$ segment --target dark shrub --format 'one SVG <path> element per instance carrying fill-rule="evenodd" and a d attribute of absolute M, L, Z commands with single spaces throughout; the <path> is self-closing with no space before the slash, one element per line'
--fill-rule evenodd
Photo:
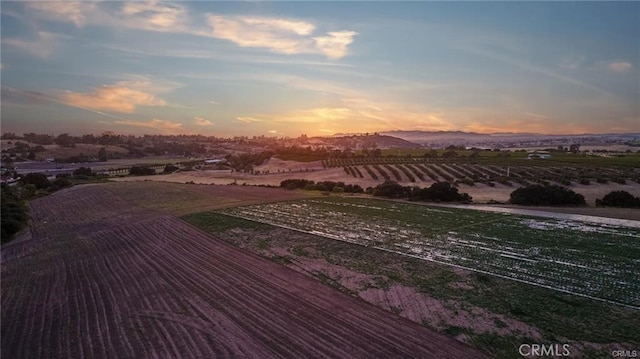
<path fill-rule="evenodd" d="M 155 171 L 153 168 L 137 166 L 134 166 L 130 168 L 129 174 L 132 175 L 138 175 L 142 176 L 149 175 L 155 175 Z"/>
<path fill-rule="evenodd" d="M 22 200 L 14 190 L 9 186 L 5 184 L 2 184 L 0 200 L 1 204 L 0 213 L 1 217 L 0 221 L 1 227 L 0 239 L 2 243 L 12 240 L 15 234 L 21 230 L 26 224 L 28 220 L 27 209 Z"/>
<path fill-rule="evenodd" d="M 280 187 L 292 190 L 295 189 L 304 189 L 304 188 L 309 186 L 310 185 L 314 185 L 314 181 L 307 180 L 301 179 L 289 179 L 285 180 L 280 183 Z"/>
<path fill-rule="evenodd" d="M 48 188 L 51 184 L 46 175 L 42 173 L 30 173 L 22 177 L 20 181 L 24 184 L 32 184 L 38 189 L 44 189 Z"/>
<path fill-rule="evenodd" d="M 52 185 L 58 188 L 61 188 L 70 187 L 73 185 L 71 181 L 70 181 L 68 177 L 58 177 L 60 178 L 56 178 L 52 183 Z"/>
<path fill-rule="evenodd" d="M 458 189 L 447 182 L 438 182 L 433 184 L 428 188 L 419 189 L 414 191 L 411 197 L 412 200 L 423 201 L 448 202 L 471 202 L 472 197 L 465 193 L 459 193 Z"/>
<path fill-rule="evenodd" d="M 73 171 L 73 173 L 74 176 L 90 176 L 92 175 L 92 171 L 91 168 L 87 167 L 81 167 Z"/>
<path fill-rule="evenodd" d="M 606 195 L 601 199 L 596 199 L 596 205 L 599 206 L 619 207 L 628 208 L 640 208 L 640 198 L 636 197 L 629 193 L 625 191 L 612 191 Z"/>
<path fill-rule="evenodd" d="M 179 168 L 176 166 L 171 164 L 167 164 L 164 168 L 163 173 L 171 173 L 177 171 Z"/>
<path fill-rule="evenodd" d="M 510 196 L 510 201 L 512 204 L 533 205 L 584 205 L 586 204 L 584 196 L 564 187 L 553 185 L 532 185 L 530 186 L 522 187 L 512 192 Z"/>
<path fill-rule="evenodd" d="M 411 188 L 402 186 L 396 182 L 388 180 L 376 186 L 373 191 L 373 195 L 376 196 L 390 198 L 408 198 L 410 195 Z"/>

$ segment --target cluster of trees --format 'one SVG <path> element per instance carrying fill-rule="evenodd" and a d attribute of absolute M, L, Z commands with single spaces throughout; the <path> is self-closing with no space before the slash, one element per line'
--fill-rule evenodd
<path fill-rule="evenodd" d="M 254 166 L 260 165 L 273 156 L 274 153 L 271 151 L 265 151 L 255 154 L 245 153 L 237 155 L 231 156 L 227 156 L 227 162 L 231 167 L 237 171 L 245 172 L 249 172 L 253 171 Z"/>
<path fill-rule="evenodd" d="M 28 223 L 28 215 L 26 206 L 24 202 L 16 188 L 13 188 L 3 182 L 1 185 L 0 207 L 0 226 L 1 228 L 0 239 L 2 243 L 8 242 L 14 238 L 15 234 L 21 230 Z"/>
<path fill-rule="evenodd" d="M 596 206 L 616 207 L 631 208 L 640 208 L 640 197 L 636 197 L 629 193 L 625 191 L 612 191 L 606 195 L 601 199 L 596 199 Z"/>
<path fill-rule="evenodd" d="M 25 201 L 51 193 L 64 188 L 73 186 L 74 182 L 71 180 L 85 180 L 97 177 L 97 174 L 87 167 L 80 167 L 71 174 L 65 173 L 56 175 L 55 179 L 51 180 L 43 173 L 29 173 L 20 177 L 17 185 L 11 186 L 5 183 L 1 183 L 2 191 L 0 199 L 1 203 L 1 224 L 2 230 L 1 237 L 2 243 L 12 240 L 17 232 L 21 230 L 27 223 L 28 219 L 27 207 Z"/>
<path fill-rule="evenodd" d="M 522 187 L 513 191 L 510 195 L 510 203 L 514 204 L 543 206 L 548 205 L 552 206 L 557 205 L 577 205 L 582 206 L 586 205 L 584 196 L 567 188 L 556 185 L 550 185 L 533 185 Z M 640 208 L 640 197 L 636 197 L 625 191 L 612 191 L 600 199 L 596 199 L 596 206 L 631 208 Z"/>
<path fill-rule="evenodd" d="M 407 186 L 403 186 L 394 181 L 388 180 L 374 187 L 368 187 L 365 192 L 360 185 L 356 185 L 346 184 L 342 182 L 324 181 L 315 183 L 314 181 L 302 179 L 289 179 L 281 182 L 280 187 L 293 190 L 294 189 L 316 190 L 349 193 L 365 193 L 380 197 L 395 199 L 407 199 L 413 201 L 444 202 L 461 202 L 468 203 L 472 201 L 472 197 L 466 193 L 459 193 L 458 189 L 449 182 L 438 182 L 433 184 L 428 188 L 423 188 Z"/>
<path fill-rule="evenodd" d="M 292 190 L 295 189 L 316 190 L 329 192 L 360 193 L 364 193 L 364 189 L 358 185 L 346 184 L 343 182 L 323 181 L 315 183 L 315 182 L 311 180 L 299 179 L 289 179 L 281 182 L 280 187 Z"/>
<path fill-rule="evenodd" d="M 441 202 L 457 202 L 470 203 L 473 197 L 466 193 L 460 193 L 458 189 L 449 182 L 438 182 L 434 183 L 428 188 L 423 188 L 407 186 L 402 186 L 394 181 L 386 181 L 367 191 L 367 192 L 380 197 L 399 199 L 408 199 L 412 201 Z"/>
<path fill-rule="evenodd" d="M 510 203 L 514 204 L 543 206 L 546 205 L 586 205 L 584 196 L 564 187 L 556 185 L 531 185 L 523 187 L 517 189 L 510 194 Z"/>
<path fill-rule="evenodd" d="M 21 141 L 17 141 L 12 145 L 15 147 L 2 150 L 2 160 L 7 162 L 31 160 L 36 160 L 37 153 L 47 151 L 42 145 L 31 146 L 27 143 Z M 106 149 L 103 147 L 98 150 L 97 156 L 89 156 L 82 153 L 78 155 L 65 158 L 57 158 L 56 161 L 59 162 L 73 163 L 95 161 L 95 160 L 102 161 L 107 161 L 108 159 Z M 72 145 L 67 145 L 67 147 L 74 147 L 75 143 Z M 60 143 L 56 139 L 56 143 Z"/>
<path fill-rule="evenodd" d="M 161 143 L 156 143 L 151 146 L 147 146 L 141 151 L 140 151 L 142 155 L 147 154 L 157 155 L 170 154 L 178 154 L 186 156 L 201 155 L 206 153 L 207 151 L 206 147 L 201 143 L 183 143 L 163 142 L 159 142 Z M 135 148 L 130 145 L 129 150 L 130 152 Z"/>
<path fill-rule="evenodd" d="M 313 149 L 308 147 L 299 147 L 294 145 L 290 147 L 278 146 L 272 146 L 273 154 L 278 157 L 284 160 L 291 160 L 305 162 L 320 160 L 334 156 L 341 156 L 343 151 L 331 151 L 324 148 Z"/>
<path fill-rule="evenodd" d="M 171 164 L 167 164 L 164 168 L 163 173 L 172 173 L 178 170 L 180 168 L 175 165 Z"/>
<path fill-rule="evenodd" d="M 118 146 L 129 150 L 129 154 L 125 156 L 116 152 L 110 154 L 113 158 L 130 156 L 131 157 L 141 157 L 147 155 L 153 155 L 174 154 L 188 156 L 206 154 L 208 150 L 204 141 L 211 143 L 215 143 L 218 139 L 201 136 L 152 136 L 146 135 L 142 137 L 118 135 L 108 131 L 99 136 L 91 134 L 79 136 L 75 136 L 65 133 L 55 136 L 45 134 L 25 133 L 20 137 L 13 133 L 6 133 L 2 134 L 2 139 L 15 140 L 22 140 L 39 145 L 48 145 L 55 144 L 65 147 L 74 147 L 78 144 L 87 144 L 109 146 Z M 83 162 L 88 159 L 84 155 L 77 158 L 71 159 L 65 159 L 69 162 Z M 106 152 L 97 154 L 100 161 L 106 161 Z M 17 153 L 24 153 L 17 150 L 13 150 Z"/>
<path fill-rule="evenodd" d="M 132 166 L 129 171 L 129 174 L 132 175 L 138 176 L 155 175 L 156 173 L 155 169 L 149 167 L 141 166 Z"/>

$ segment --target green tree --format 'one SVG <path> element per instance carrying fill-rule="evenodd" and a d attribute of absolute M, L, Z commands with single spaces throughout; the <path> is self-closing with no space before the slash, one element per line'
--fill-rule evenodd
<path fill-rule="evenodd" d="M 74 177 L 83 176 L 88 177 L 93 175 L 91 168 L 87 167 L 81 167 L 75 170 L 74 169 L 73 175 Z"/>
<path fill-rule="evenodd" d="M 132 175 L 138 175 L 142 176 L 149 175 L 154 175 L 156 174 L 154 169 L 153 168 L 138 166 L 134 166 L 130 168 L 129 174 Z"/>
<path fill-rule="evenodd" d="M 7 242 L 13 239 L 15 234 L 21 230 L 28 223 L 28 218 L 27 209 L 23 201 L 15 191 L 15 189 L 3 183 L 1 186 L 0 207 L 0 228 L 1 226 L 0 241 L 3 243 Z"/>
<path fill-rule="evenodd" d="M 376 196 L 390 198 L 407 198 L 410 194 L 411 188 L 402 186 L 396 182 L 391 180 L 387 180 L 381 184 L 375 187 L 373 191 L 373 195 Z"/>
<path fill-rule="evenodd" d="M 472 202 L 472 197 L 466 193 L 459 193 L 459 189 L 447 182 L 436 182 L 429 187 L 416 190 L 412 193 L 411 199 L 418 201 L 450 202 Z"/>
<path fill-rule="evenodd" d="M 57 136 L 55 140 L 55 143 L 63 147 L 75 147 L 75 139 L 66 133 Z"/>
<path fill-rule="evenodd" d="M 52 187 L 56 188 L 55 189 L 55 190 L 59 189 L 73 186 L 72 182 L 71 181 L 68 177 L 58 177 L 60 178 L 56 178 L 52 183 Z"/>
<path fill-rule="evenodd" d="M 596 206 L 620 207 L 627 208 L 640 208 L 640 197 L 636 197 L 629 193 L 625 191 L 613 191 L 604 196 L 602 199 L 596 199 Z"/>
<path fill-rule="evenodd" d="M 21 178 L 20 181 L 24 184 L 32 184 L 38 189 L 44 189 L 48 188 L 51 184 L 46 175 L 42 173 L 29 173 Z"/>
<path fill-rule="evenodd" d="M 107 154 L 106 149 L 105 147 L 101 147 L 98 153 L 98 157 L 99 161 L 106 162 L 107 160 Z"/>
<path fill-rule="evenodd" d="M 584 196 L 564 187 L 553 185 L 532 185 L 530 186 L 522 187 L 517 189 L 510 194 L 510 201 L 512 204 L 533 205 L 586 205 Z"/>

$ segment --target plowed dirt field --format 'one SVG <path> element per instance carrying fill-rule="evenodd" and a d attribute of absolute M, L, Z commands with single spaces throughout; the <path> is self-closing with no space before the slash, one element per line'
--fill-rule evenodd
<path fill-rule="evenodd" d="M 484 354 L 460 342 L 340 292 L 290 269 L 229 245 L 163 211 L 132 205 L 130 199 L 118 197 L 117 188 L 113 184 L 76 187 L 30 202 L 31 224 L 29 235 L 2 248 L 1 339 L 2 358 L 226 358 L 230 357 L 263 358 L 279 357 L 302 358 L 320 357 L 365 358 L 415 357 L 422 358 L 480 358 Z"/>

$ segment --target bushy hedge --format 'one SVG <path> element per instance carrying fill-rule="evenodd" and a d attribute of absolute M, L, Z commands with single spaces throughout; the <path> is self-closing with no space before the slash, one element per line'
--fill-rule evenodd
<path fill-rule="evenodd" d="M 529 205 L 586 205 L 584 196 L 564 187 L 556 185 L 532 185 L 523 187 L 517 189 L 510 194 L 510 203 L 514 204 Z"/>
<path fill-rule="evenodd" d="M 91 168 L 87 167 L 81 167 L 73 171 L 73 176 L 81 176 L 88 177 L 93 175 Z"/>
<path fill-rule="evenodd" d="M 381 184 L 377 185 L 373 190 L 372 195 L 376 196 L 388 198 L 409 198 L 414 188 L 406 186 L 402 186 L 394 181 L 387 180 Z"/>
<path fill-rule="evenodd" d="M 324 181 L 316 183 L 314 181 L 301 179 L 289 179 L 281 182 L 280 187 L 292 190 L 297 189 L 314 190 L 339 192 L 350 193 L 363 193 L 364 191 L 361 186 L 358 185 L 346 184 L 342 182 Z"/>
<path fill-rule="evenodd" d="M 601 199 L 596 199 L 596 206 L 620 207 L 625 208 L 640 208 L 640 197 L 636 197 L 629 193 L 625 191 L 612 191 L 606 195 Z"/>
<path fill-rule="evenodd" d="M 472 197 L 466 193 L 459 193 L 458 188 L 454 187 L 448 182 L 436 182 L 428 188 L 423 188 L 413 191 L 411 198 L 412 200 L 421 201 L 444 202 L 472 202 Z"/>
<path fill-rule="evenodd" d="M 459 193 L 458 189 L 449 182 L 437 182 L 433 184 L 428 188 L 411 187 L 407 186 L 402 186 L 393 181 L 385 181 L 385 182 L 373 188 L 371 192 L 375 196 L 398 199 L 408 199 L 414 201 L 441 202 L 472 202 L 472 197 L 466 193 Z"/>
<path fill-rule="evenodd" d="M 129 174 L 132 175 L 138 175 L 142 176 L 149 175 L 154 175 L 157 173 L 156 172 L 153 168 L 137 166 L 134 166 L 130 168 Z"/>

